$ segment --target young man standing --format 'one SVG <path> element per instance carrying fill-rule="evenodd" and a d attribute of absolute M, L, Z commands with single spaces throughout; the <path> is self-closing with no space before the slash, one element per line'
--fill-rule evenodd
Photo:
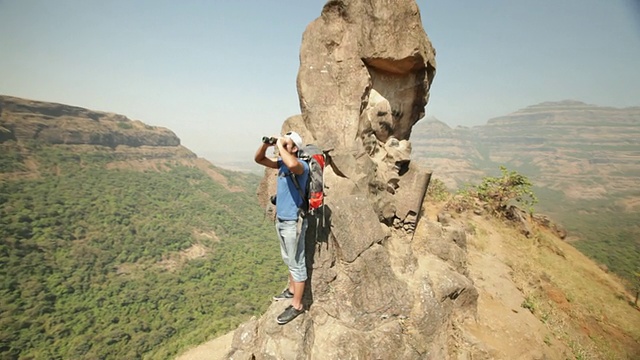
<path fill-rule="evenodd" d="M 275 144 L 263 143 L 254 156 L 256 162 L 266 167 L 278 169 L 276 205 L 276 229 L 280 243 L 282 257 L 289 270 L 289 278 L 288 287 L 280 294 L 274 297 L 276 301 L 288 299 L 292 299 L 292 303 L 276 318 L 279 324 L 286 324 L 305 311 L 302 300 L 307 274 L 305 258 L 305 234 L 307 227 L 307 220 L 300 215 L 300 208 L 305 200 L 300 194 L 305 194 L 307 181 L 309 174 L 309 166 L 307 162 L 299 159 L 297 155 L 303 144 L 301 136 L 295 132 L 289 132 L 283 137 L 278 137 Z M 279 155 L 278 160 L 266 157 L 266 150 L 273 145 L 277 147 Z"/>

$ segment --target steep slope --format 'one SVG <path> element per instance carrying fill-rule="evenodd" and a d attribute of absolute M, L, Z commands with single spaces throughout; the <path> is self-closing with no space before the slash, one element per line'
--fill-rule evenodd
<path fill-rule="evenodd" d="M 130 359 L 143 357 L 168 358 L 180 349 L 231 329 L 252 315 L 261 313 L 267 305 L 262 295 L 276 291 L 283 280 L 275 242 L 263 241 L 274 236 L 254 196 L 260 177 L 219 169 L 180 145 L 179 139 L 169 130 L 146 125 L 120 115 L 97 112 L 76 107 L 1 96 L 0 128 L 3 132 L 0 148 L 0 276 L 2 280 L 0 303 L 0 358 Z"/>
<path fill-rule="evenodd" d="M 466 319 L 454 336 L 462 341 L 460 351 L 475 359 L 537 359 L 541 358 L 560 359 L 570 358 L 583 359 L 636 359 L 640 354 L 640 312 L 633 305 L 633 297 L 625 289 L 618 278 L 603 271 L 598 265 L 544 227 L 532 224 L 533 234 L 529 237 L 524 236 L 511 223 L 467 212 L 462 214 L 454 214 L 455 219 L 466 224 L 470 230 L 468 260 L 470 277 L 479 291 L 478 311 L 475 319 Z"/>
<path fill-rule="evenodd" d="M 536 186 L 535 191 L 540 200 L 537 208 L 550 215 L 569 230 L 571 240 L 580 240 L 575 245 L 590 256 L 631 281 L 640 266 L 640 227 L 637 220 L 640 216 L 640 192 L 635 185 L 640 168 L 640 106 L 621 109 L 591 105 L 576 101 L 568 101 L 548 102 L 531 106 L 508 115 L 489 120 L 486 125 L 467 128 L 450 129 L 434 120 L 419 122 L 411 135 L 414 146 L 413 159 L 434 171 L 434 177 L 444 180 L 451 189 L 456 189 L 467 183 L 477 184 L 482 175 L 494 175 L 501 164 L 528 176 Z M 444 131 L 433 131 L 443 127 Z"/>

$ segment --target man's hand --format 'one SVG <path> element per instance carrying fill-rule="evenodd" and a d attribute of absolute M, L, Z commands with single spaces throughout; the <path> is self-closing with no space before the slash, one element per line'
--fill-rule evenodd
<path fill-rule="evenodd" d="M 266 167 L 277 169 L 277 161 L 274 160 L 267 157 L 266 156 L 266 150 L 273 145 L 266 143 L 262 142 L 261 145 L 256 152 L 254 158 L 255 162 L 262 165 Z"/>
<path fill-rule="evenodd" d="M 290 171 L 297 175 L 301 175 L 304 171 L 304 167 L 297 157 L 293 150 L 295 145 L 292 139 L 280 137 L 276 144 L 279 150 L 283 163 L 288 167 Z"/>

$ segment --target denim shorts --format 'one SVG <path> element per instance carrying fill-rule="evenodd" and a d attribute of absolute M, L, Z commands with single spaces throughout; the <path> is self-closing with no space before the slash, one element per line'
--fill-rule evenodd
<path fill-rule="evenodd" d="M 305 235 L 307 227 L 307 219 L 303 218 L 296 220 L 284 220 L 276 219 L 276 230 L 280 243 L 282 259 L 288 267 L 292 277 L 295 282 L 303 282 L 307 280 L 307 273 L 305 257 Z"/>

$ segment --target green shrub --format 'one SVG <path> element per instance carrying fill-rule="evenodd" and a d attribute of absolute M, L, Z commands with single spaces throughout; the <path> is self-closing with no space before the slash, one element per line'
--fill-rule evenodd
<path fill-rule="evenodd" d="M 537 203 L 537 198 L 532 190 L 532 184 L 527 177 L 520 174 L 515 171 L 508 171 L 503 165 L 499 168 L 503 174 L 499 177 L 485 177 L 478 186 L 469 185 L 461 190 L 459 190 L 447 206 L 448 208 L 453 209 L 459 212 L 473 208 L 476 204 L 476 199 L 487 204 L 487 207 L 495 214 L 501 215 L 505 214 L 511 204 L 515 202 L 526 207 L 529 212 L 533 212 L 533 205 Z"/>
<path fill-rule="evenodd" d="M 445 208 L 460 213 L 468 210 L 473 209 L 477 201 L 477 193 L 473 186 L 467 185 L 462 189 L 458 190 L 454 196 L 449 200 Z"/>
<path fill-rule="evenodd" d="M 506 210 L 507 206 L 513 201 L 525 206 L 531 213 L 533 204 L 537 203 L 537 198 L 531 189 L 533 185 L 526 176 L 520 174 L 515 171 L 509 171 L 503 166 L 499 167 L 503 176 L 497 177 L 485 177 L 480 185 L 476 188 L 479 199 L 488 203 L 491 208 L 499 212 Z"/>
<path fill-rule="evenodd" d="M 118 121 L 118 127 L 122 129 L 132 129 L 133 127 L 133 125 L 129 122 L 120 121 L 119 123 Z"/>
<path fill-rule="evenodd" d="M 451 194 L 446 187 L 443 181 L 439 179 L 431 179 L 429 186 L 427 190 L 427 197 L 436 201 L 444 201 L 448 199 Z"/>

